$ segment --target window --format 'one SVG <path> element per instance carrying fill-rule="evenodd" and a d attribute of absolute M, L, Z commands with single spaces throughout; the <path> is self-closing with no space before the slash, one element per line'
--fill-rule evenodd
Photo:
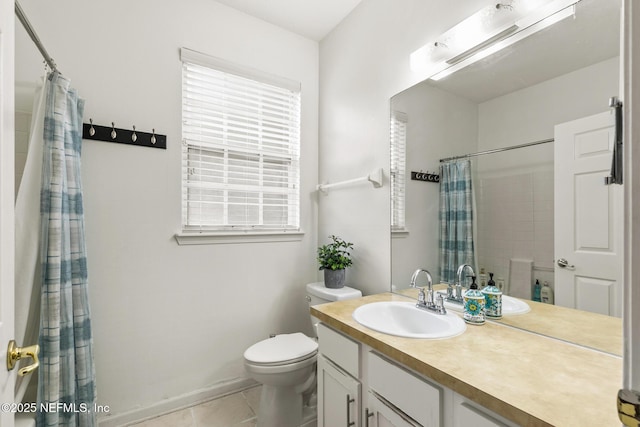
<path fill-rule="evenodd" d="M 183 48 L 180 53 L 183 66 L 182 103 L 183 107 L 182 180 L 182 231 L 231 231 L 282 232 L 299 230 L 300 216 L 299 154 L 300 150 L 300 84 L 239 67 L 209 56 Z"/>
<path fill-rule="evenodd" d="M 405 194 L 406 160 L 406 143 L 407 123 L 408 121 L 406 113 L 392 111 L 390 134 L 391 146 L 391 165 L 390 169 L 391 195 L 391 231 L 401 231 L 405 230 Z"/>

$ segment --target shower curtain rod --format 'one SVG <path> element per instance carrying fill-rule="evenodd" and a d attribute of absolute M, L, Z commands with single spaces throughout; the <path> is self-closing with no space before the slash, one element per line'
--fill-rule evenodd
<path fill-rule="evenodd" d="M 52 71 L 59 71 L 54 61 L 48 53 L 37 35 L 35 31 L 18 2 L 18 0 L 15 0 L 15 13 L 25 29 L 28 34 L 42 55 L 44 59 Z"/>
<path fill-rule="evenodd" d="M 444 162 L 454 160 L 479 156 L 483 155 L 496 153 L 521 148 L 538 145 L 547 143 L 554 142 L 553 138 L 547 139 L 513 146 L 495 149 L 479 152 L 445 158 L 440 159 L 440 162 Z"/>

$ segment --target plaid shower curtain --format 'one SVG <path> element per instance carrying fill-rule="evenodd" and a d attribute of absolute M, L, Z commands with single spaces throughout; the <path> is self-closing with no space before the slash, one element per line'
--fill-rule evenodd
<path fill-rule="evenodd" d="M 440 262 L 439 270 L 441 282 L 455 283 L 457 268 L 462 264 L 470 264 L 475 269 L 474 261 L 473 200 L 471 172 L 471 162 L 466 160 L 444 163 L 440 165 L 440 208 L 439 212 L 440 232 L 439 240 Z"/>
<path fill-rule="evenodd" d="M 84 102 L 70 86 L 70 82 L 57 72 L 49 74 L 44 90 L 46 94 L 41 201 L 40 207 L 41 221 L 40 255 L 43 279 L 41 296 L 40 347 L 40 361 L 38 391 L 38 408 L 45 407 L 51 409 L 46 411 L 39 410 L 36 419 L 37 427 L 93 427 L 97 425 L 96 416 L 93 411 L 96 401 L 95 372 L 88 292 L 80 157 L 82 138 L 82 119 Z"/>

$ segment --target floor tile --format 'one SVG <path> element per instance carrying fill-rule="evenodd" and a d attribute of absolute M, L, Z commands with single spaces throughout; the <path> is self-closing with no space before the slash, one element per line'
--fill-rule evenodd
<path fill-rule="evenodd" d="M 131 427 L 195 427 L 195 423 L 192 415 L 191 408 L 188 408 L 144 421 L 141 423 L 135 424 Z"/>
<path fill-rule="evenodd" d="M 251 420 L 255 418 L 255 414 L 241 393 L 231 395 L 195 406 L 192 409 L 196 427 L 231 427 Z"/>
<path fill-rule="evenodd" d="M 242 392 L 248 404 L 254 412 L 256 414 L 258 414 L 260 398 L 262 390 L 262 386 L 257 386 L 246 390 Z"/>

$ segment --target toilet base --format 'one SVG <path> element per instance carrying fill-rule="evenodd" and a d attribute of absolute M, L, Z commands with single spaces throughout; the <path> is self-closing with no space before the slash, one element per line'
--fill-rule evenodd
<path fill-rule="evenodd" d="M 315 407 L 309 406 L 303 404 L 303 395 L 290 387 L 279 387 L 263 385 L 260 400 L 260 404 L 257 419 L 257 427 L 308 427 L 315 426 L 316 416 L 317 412 Z"/>

